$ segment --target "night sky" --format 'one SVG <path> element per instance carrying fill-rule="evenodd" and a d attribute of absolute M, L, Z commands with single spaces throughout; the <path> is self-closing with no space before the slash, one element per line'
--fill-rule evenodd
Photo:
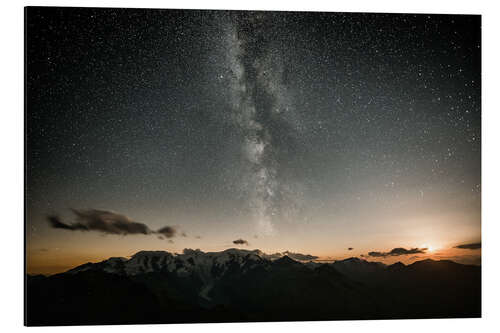
<path fill-rule="evenodd" d="M 79 264 L 149 249 L 180 252 L 186 247 L 218 252 L 229 247 L 256 248 L 268 253 L 289 251 L 331 259 L 360 256 L 369 260 L 410 261 L 429 256 L 478 263 L 481 248 L 456 247 L 481 242 L 481 16 L 327 13 L 57 8 L 27 8 L 26 21 L 27 42 L 26 217 L 28 272 L 57 272 Z M 395 247 L 409 250 L 401 254 L 389 252 Z"/>

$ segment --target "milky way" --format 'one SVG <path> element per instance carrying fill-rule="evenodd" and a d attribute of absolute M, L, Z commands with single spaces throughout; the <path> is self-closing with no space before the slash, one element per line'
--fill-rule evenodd
<path fill-rule="evenodd" d="M 292 118 L 293 107 L 287 97 L 287 90 L 283 83 L 283 70 L 282 55 L 273 43 L 273 37 L 271 26 L 273 22 L 264 15 L 249 15 L 242 14 L 232 16 L 233 21 L 226 30 L 228 47 L 227 59 L 231 72 L 231 76 L 229 80 L 232 100 L 232 116 L 235 124 L 240 127 L 244 136 L 242 147 L 244 157 L 248 163 L 242 176 L 244 181 L 243 188 L 249 200 L 249 206 L 257 222 L 258 232 L 269 235 L 274 233 L 273 217 L 281 213 L 278 201 L 288 194 L 277 178 L 278 167 L 277 152 L 280 148 L 275 136 L 272 126 L 284 126 L 288 118 Z M 294 139 L 294 133 L 287 133 L 289 138 Z M 294 131 L 293 127 L 288 127 L 289 131 Z"/>

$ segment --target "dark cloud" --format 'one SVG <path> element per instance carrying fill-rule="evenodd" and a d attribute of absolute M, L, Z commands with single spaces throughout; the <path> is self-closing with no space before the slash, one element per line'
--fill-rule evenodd
<path fill-rule="evenodd" d="M 309 254 L 295 253 L 287 251 L 286 251 L 282 253 L 295 260 L 305 261 L 306 260 L 314 260 L 320 258 L 317 256 L 311 255 Z"/>
<path fill-rule="evenodd" d="M 151 231 L 146 224 L 134 221 L 123 215 L 108 211 L 92 209 L 88 210 L 83 210 L 71 209 L 76 216 L 76 223 L 71 226 L 80 226 L 87 230 L 92 230 L 110 234 L 128 235 L 129 234 L 151 234 Z"/>
<path fill-rule="evenodd" d="M 157 233 L 161 234 L 165 237 L 167 238 L 171 238 L 175 236 L 177 232 L 176 228 L 170 226 L 166 226 L 156 231 Z"/>
<path fill-rule="evenodd" d="M 456 248 L 463 249 L 467 249 L 471 250 L 480 249 L 481 247 L 481 243 L 473 243 L 469 244 L 462 244 L 454 247 Z"/>
<path fill-rule="evenodd" d="M 127 235 L 132 234 L 142 234 L 146 235 L 153 234 L 159 234 L 158 239 L 171 238 L 176 235 L 176 229 L 170 226 L 166 226 L 156 231 L 151 230 L 146 224 L 134 221 L 126 216 L 114 212 L 94 209 L 85 210 L 71 209 L 75 216 L 75 221 L 72 223 L 63 222 L 58 216 L 52 215 L 47 217 L 49 224 L 52 228 L 68 230 L 74 231 L 78 230 L 83 231 L 95 231 L 107 234 Z"/>
<path fill-rule="evenodd" d="M 79 223 L 67 224 L 61 221 L 61 219 L 57 216 L 52 215 L 47 217 L 48 221 L 52 228 L 70 230 L 80 230 L 89 231 L 88 227 Z"/>
<path fill-rule="evenodd" d="M 247 246 L 249 245 L 248 241 L 244 240 L 240 238 L 240 239 L 235 240 L 234 239 L 233 244 L 242 245 L 247 245 Z"/>
<path fill-rule="evenodd" d="M 423 253 L 428 249 L 426 248 L 413 248 L 408 250 L 404 248 L 395 248 L 388 252 L 381 252 L 373 251 L 368 253 L 368 256 L 375 257 L 400 256 L 403 255 Z"/>
<path fill-rule="evenodd" d="M 350 251 L 354 249 L 351 247 L 348 248 L 349 252 Z"/>

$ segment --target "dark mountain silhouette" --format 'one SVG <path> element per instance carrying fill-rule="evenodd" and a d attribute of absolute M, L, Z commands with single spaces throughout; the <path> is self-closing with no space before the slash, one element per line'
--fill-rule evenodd
<path fill-rule="evenodd" d="M 366 282 L 381 274 L 385 270 L 386 266 L 385 264 L 378 262 L 371 262 L 361 259 L 353 257 L 354 258 L 350 258 L 336 261 L 331 264 L 335 269 L 354 280 Z"/>
<path fill-rule="evenodd" d="M 54 276 L 27 276 L 26 323 L 33 326 L 50 325 L 219 322 L 232 321 L 263 321 L 412 318 L 477 317 L 481 316 L 481 270 L 479 266 L 463 265 L 448 261 L 423 260 L 409 265 L 398 263 L 389 266 L 356 258 L 328 263 L 302 263 L 285 256 L 272 261 L 261 251 L 229 249 L 225 251 L 207 253 L 197 250 L 185 250 L 183 254 L 177 255 L 162 251 L 141 251 L 129 258 L 111 258 L 99 263 L 88 263 Z"/>
<path fill-rule="evenodd" d="M 393 272 L 399 272 L 405 269 L 406 267 L 407 266 L 400 262 L 397 262 L 391 265 L 387 266 L 387 270 Z"/>

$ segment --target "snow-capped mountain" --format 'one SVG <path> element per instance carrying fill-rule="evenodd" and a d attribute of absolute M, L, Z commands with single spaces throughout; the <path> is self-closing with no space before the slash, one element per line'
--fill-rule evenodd
<path fill-rule="evenodd" d="M 232 265 L 237 265 L 241 268 L 248 268 L 260 263 L 265 263 L 267 255 L 259 250 L 245 250 L 232 248 L 219 252 L 204 252 L 200 250 L 185 249 L 182 254 L 175 254 L 165 251 L 140 251 L 133 255 L 129 259 L 121 257 L 113 257 L 98 263 L 87 263 L 69 270 L 65 273 L 74 274 L 89 270 L 98 270 L 110 273 L 132 276 L 140 274 L 156 272 L 174 272 L 181 276 L 189 274 L 196 273 L 205 278 L 209 278 L 214 276 L 223 274 L 226 269 Z"/>
<path fill-rule="evenodd" d="M 199 295 L 204 298 L 209 300 L 208 293 L 216 280 L 224 276 L 229 269 L 236 269 L 242 273 L 261 264 L 262 268 L 270 263 L 270 258 L 278 258 L 278 254 L 270 256 L 259 250 L 248 250 L 231 248 L 220 252 L 204 252 L 200 250 L 185 249 L 182 254 L 175 254 L 165 251 L 140 251 L 133 255 L 129 259 L 121 257 L 113 257 L 98 263 L 87 263 L 72 269 L 66 272 L 68 274 L 75 274 L 86 271 L 99 271 L 121 275 L 129 276 L 133 276 L 150 273 L 169 273 L 180 277 L 193 276 L 202 281 L 203 285 L 199 291 Z"/>
<path fill-rule="evenodd" d="M 185 249 L 182 254 L 175 254 L 165 251 L 141 251 L 134 254 L 129 259 L 122 257 L 113 257 L 98 263 L 87 263 L 74 268 L 66 272 L 66 274 L 76 274 L 87 271 L 97 271 L 132 277 L 150 273 L 167 274 L 178 278 L 189 277 L 200 281 L 201 285 L 198 291 L 198 295 L 209 302 L 212 298 L 208 295 L 216 282 L 224 277 L 228 272 L 240 274 L 244 274 L 248 271 L 257 267 L 267 270 L 272 262 L 290 264 L 299 263 L 286 255 L 292 252 L 276 253 L 269 255 L 259 250 L 250 250 L 231 248 L 220 252 L 204 252 L 200 250 Z"/>

